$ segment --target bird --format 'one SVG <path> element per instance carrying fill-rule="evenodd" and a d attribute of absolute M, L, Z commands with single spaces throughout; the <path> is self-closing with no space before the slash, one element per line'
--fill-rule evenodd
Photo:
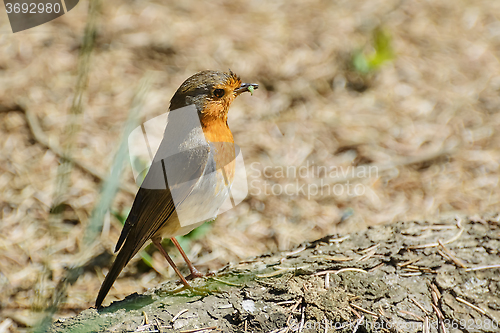
<path fill-rule="evenodd" d="M 228 111 L 231 104 L 237 96 L 247 91 L 251 93 L 259 87 L 256 83 L 242 83 L 240 77 L 230 70 L 226 72 L 211 70 L 204 70 L 193 75 L 182 83 L 171 99 L 163 138 L 146 175 L 137 193 L 114 250 L 118 253 L 100 288 L 95 304 L 96 308 L 100 309 L 105 298 L 117 277 L 132 258 L 150 239 L 172 267 L 185 287 L 191 288 L 189 284 L 161 244 L 162 238 L 170 238 L 186 262 L 190 272 L 189 278 L 203 276 L 200 272 L 195 268 L 174 236 L 185 235 L 203 223 L 216 217 L 219 208 L 228 197 L 235 173 L 235 161 L 236 153 L 233 136 L 228 124 Z"/>

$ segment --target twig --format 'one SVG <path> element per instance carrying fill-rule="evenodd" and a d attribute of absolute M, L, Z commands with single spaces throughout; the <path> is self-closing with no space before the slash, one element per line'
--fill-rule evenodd
<path fill-rule="evenodd" d="M 291 256 L 299 253 L 305 250 L 306 248 L 306 246 L 304 245 L 302 246 L 296 250 L 289 252 L 284 254 L 285 257 Z"/>
<path fill-rule="evenodd" d="M 409 315 L 417 319 L 418 320 L 423 322 L 424 320 L 425 319 L 411 312 L 403 310 L 399 310 L 400 313 Z"/>
<path fill-rule="evenodd" d="M 410 300 L 418 307 L 427 315 L 429 315 L 429 312 L 419 303 L 414 299 L 412 297 Z"/>
<path fill-rule="evenodd" d="M 441 294 L 438 288 L 432 283 L 430 285 L 431 290 L 431 294 L 433 301 L 434 304 L 437 305 L 439 300 L 440 300 L 441 296 Z"/>
<path fill-rule="evenodd" d="M 372 272 L 381 267 L 385 265 L 384 264 L 383 262 L 369 269 L 368 272 Z"/>
<path fill-rule="evenodd" d="M 349 307 L 350 309 L 358 319 L 362 317 L 359 313 L 359 312 L 354 309 L 353 307 Z"/>
<path fill-rule="evenodd" d="M 440 324 L 441 330 L 443 333 L 447 333 L 447 330 L 443 320 L 440 320 Z"/>
<path fill-rule="evenodd" d="M 348 239 L 349 237 L 350 239 L 350 235 L 348 235 L 338 238 L 329 239 L 329 243 L 338 243 L 336 244 L 343 242 L 343 241 Z"/>
<path fill-rule="evenodd" d="M 378 243 L 374 245 L 367 248 L 363 250 L 359 251 L 359 253 L 368 253 L 375 249 L 377 249 L 380 245 L 380 243 Z"/>
<path fill-rule="evenodd" d="M 408 265 L 404 267 L 403 266 L 403 270 L 413 272 L 418 272 L 433 273 L 437 273 L 437 272 L 427 267 L 418 266 L 412 265 Z M 440 252 L 440 250 L 437 251 Z"/>
<path fill-rule="evenodd" d="M 458 258 L 449 250 L 441 240 L 438 240 L 439 245 L 440 245 L 445 252 L 456 265 L 462 268 L 467 268 L 467 266 Z"/>
<path fill-rule="evenodd" d="M 377 249 L 375 249 L 370 252 L 364 255 L 356 260 L 358 262 L 366 261 L 367 260 L 375 254 L 376 250 Z"/>
<path fill-rule="evenodd" d="M 437 306 L 431 303 L 431 305 L 433 308 L 439 320 L 443 320 L 444 318 L 443 314 L 441 312 L 437 307 Z"/>
<path fill-rule="evenodd" d="M 455 297 L 457 301 L 462 303 L 472 308 L 477 311 L 483 315 L 487 315 L 486 311 L 477 306 L 474 305 L 463 299 L 459 297 Z"/>
<path fill-rule="evenodd" d="M 305 266 L 295 267 L 285 267 L 275 266 L 274 268 L 278 270 L 272 273 L 255 275 L 258 278 L 267 278 L 276 276 L 289 271 L 295 271 L 300 269 L 304 269 L 309 267 L 309 265 L 303 265 Z"/>
<path fill-rule="evenodd" d="M 413 264 L 414 263 L 422 259 L 420 258 L 414 258 L 414 259 L 407 261 L 403 263 L 398 263 L 397 266 L 402 267 Z"/>
<path fill-rule="evenodd" d="M 380 316 L 385 317 L 386 317 L 386 315 L 382 308 L 382 306 L 383 305 L 379 304 L 379 309 L 378 309 Z"/>
<path fill-rule="evenodd" d="M 458 222 L 457 225 L 458 229 L 459 227 L 459 232 L 451 238 L 444 242 L 442 243 L 444 244 L 448 244 L 453 242 L 457 240 L 462 234 L 464 230 L 464 229 Z M 409 246 L 406 248 L 411 249 L 420 249 L 432 247 L 436 247 L 440 245 L 437 241 L 436 243 L 431 243 L 420 245 L 415 245 Z"/>
<path fill-rule="evenodd" d="M 361 299 L 361 296 L 359 296 L 351 295 L 353 296 L 349 298 L 348 301 L 348 302 L 352 302 L 356 300 Z"/>
<path fill-rule="evenodd" d="M 187 309 L 183 309 L 185 310 L 182 310 L 175 315 L 170 321 L 172 323 L 173 323 L 183 314 L 189 310 Z"/>
<path fill-rule="evenodd" d="M 377 317 L 379 316 L 376 313 L 369 310 L 367 310 L 357 305 L 351 303 L 350 306 L 351 306 L 360 311 L 371 315 Z"/>
<path fill-rule="evenodd" d="M 431 304 L 431 305 L 436 313 L 438 318 L 439 323 L 441 330 L 441 332 L 445 333 L 447 332 L 446 327 L 444 324 L 444 317 L 443 315 L 437 306 L 438 305 Z"/>
<path fill-rule="evenodd" d="M 162 333 L 162 329 L 160 328 L 162 328 L 160 324 L 159 323 L 158 319 L 155 317 L 154 318 L 155 322 L 158 329 L 158 333 Z"/>
<path fill-rule="evenodd" d="M 179 332 L 181 333 L 193 333 L 208 330 L 212 330 L 217 329 L 217 326 L 210 326 L 212 327 L 198 328 L 189 330 L 185 330 Z"/>
<path fill-rule="evenodd" d="M 309 256 L 312 258 L 321 258 L 325 260 L 327 260 L 339 262 L 344 262 L 353 260 L 353 258 L 344 257 L 340 257 L 324 255 L 315 255 L 313 256 Z"/>
<path fill-rule="evenodd" d="M 464 271 L 473 271 L 484 270 L 489 269 L 500 268 L 500 264 L 497 264 L 495 265 L 481 266 L 468 268 Z"/>
<path fill-rule="evenodd" d="M 439 254 L 446 260 L 452 261 L 452 259 L 448 256 L 449 255 L 445 253 L 439 249 L 437 249 L 437 253 Z"/>
<path fill-rule="evenodd" d="M 430 330 L 429 319 L 427 315 L 424 319 L 426 320 L 424 322 L 423 333 L 430 333 Z"/>
<path fill-rule="evenodd" d="M 422 272 L 410 272 L 408 273 L 400 273 L 399 275 L 403 277 L 418 276 L 422 275 Z"/>
<path fill-rule="evenodd" d="M 338 274 L 347 271 L 353 271 L 365 273 L 367 274 L 368 272 L 362 269 L 354 268 L 343 268 L 345 269 L 335 270 L 330 270 L 314 273 L 313 275 L 317 276 L 324 275 L 329 273 Z"/>

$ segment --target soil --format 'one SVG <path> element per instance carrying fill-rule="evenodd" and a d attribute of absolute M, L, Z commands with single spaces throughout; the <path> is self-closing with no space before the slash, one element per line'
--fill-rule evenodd
<path fill-rule="evenodd" d="M 179 286 L 177 282 L 170 281 L 141 295 L 134 294 L 101 310 L 89 309 L 70 319 L 60 319 L 52 325 L 50 332 L 206 332 L 212 331 L 233 332 L 456 332 L 500 332 L 500 229 L 498 216 L 487 218 L 459 218 L 436 222 L 418 221 L 371 227 L 364 231 L 347 235 L 329 236 L 313 242 L 304 243 L 291 252 L 264 255 L 224 267 L 213 276 L 194 280 L 192 284 L 197 290 L 175 292 Z"/>

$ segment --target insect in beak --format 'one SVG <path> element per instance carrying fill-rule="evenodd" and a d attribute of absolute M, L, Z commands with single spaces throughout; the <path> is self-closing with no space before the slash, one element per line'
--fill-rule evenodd
<path fill-rule="evenodd" d="M 236 95 L 238 95 L 240 94 L 248 91 L 249 92 L 253 95 L 253 91 L 257 89 L 258 89 L 258 84 L 252 83 L 242 83 L 240 87 L 236 89 L 235 90 Z"/>

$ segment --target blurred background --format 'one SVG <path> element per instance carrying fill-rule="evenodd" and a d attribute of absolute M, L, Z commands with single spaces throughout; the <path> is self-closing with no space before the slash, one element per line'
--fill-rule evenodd
<path fill-rule="evenodd" d="M 245 160 L 249 194 L 241 204 L 179 240 L 196 266 L 203 271 L 219 269 L 226 264 L 268 252 L 284 251 L 330 234 L 354 232 L 369 226 L 403 220 L 426 219 L 437 221 L 447 216 L 498 213 L 500 204 L 500 2 L 495 0 L 351 1 L 160 1 L 106 0 L 93 13 L 95 31 L 86 33 L 93 47 L 85 49 L 84 32 L 89 25 L 89 2 L 83 1 L 65 15 L 38 27 L 13 35 L 3 8 L 0 15 L 0 294 L 0 332 L 26 331 L 48 313 L 57 318 L 71 316 L 93 305 L 98 290 L 112 259 L 112 252 L 137 189 L 129 161 L 118 153 L 135 100 L 145 90 L 138 114 L 140 123 L 167 112 L 172 94 L 187 77 L 204 69 L 236 71 L 244 82 L 260 83 L 257 92 L 240 96 L 230 108 L 229 123 Z M 106 299 L 105 305 L 156 285 L 176 275 L 157 251 L 148 248 L 125 268 Z M 100 194 L 117 156 L 125 161 L 119 189 Z M 109 202 L 93 234 L 87 231 L 98 204 Z M 78 278 L 65 283 L 69 269 L 79 262 Z M 166 242 L 176 263 L 187 273 L 180 254 Z M 65 150 L 75 164 L 65 167 L 60 152 Z"/>

